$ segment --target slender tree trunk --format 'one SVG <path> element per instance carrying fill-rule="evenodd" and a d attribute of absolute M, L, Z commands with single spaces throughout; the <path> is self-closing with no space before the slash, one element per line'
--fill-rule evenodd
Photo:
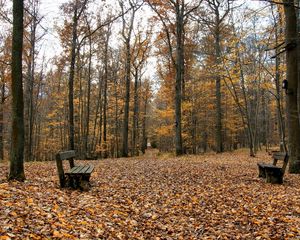
<path fill-rule="evenodd" d="M 1 97 L 0 114 L 0 160 L 3 160 L 4 158 L 4 111 L 5 97 L 5 83 L 2 83 L 1 90 Z"/>
<path fill-rule="evenodd" d="M 120 155 L 119 144 L 120 134 L 119 113 L 119 107 L 118 100 L 119 102 L 118 92 L 118 88 L 117 77 L 118 76 L 114 75 L 114 90 L 115 106 L 114 123 L 114 134 L 115 140 L 114 138 L 115 146 L 115 156 L 118 158 Z M 116 74 L 115 72 L 114 74 Z"/>
<path fill-rule="evenodd" d="M 104 66 L 104 92 L 103 96 L 104 100 L 103 107 L 103 140 L 105 147 L 104 145 L 103 157 L 106 158 L 108 157 L 107 140 L 107 107 L 108 103 L 107 99 L 108 83 L 108 53 L 110 34 L 110 29 L 108 28 L 106 36 L 105 46 L 105 50 L 104 55 L 105 53 Z"/>
<path fill-rule="evenodd" d="M 100 92 L 101 94 L 100 109 L 99 123 L 98 132 L 98 147 L 99 145 L 101 149 L 102 148 L 103 134 L 103 101 L 102 97 L 103 93 L 103 88 L 101 87 L 101 92 Z M 99 150 L 99 154 L 101 158 L 103 157 L 102 153 L 102 149 L 100 152 Z M 101 83 L 101 86 L 102 86 L 103 83 Z"/>
<path fill-rule="evenodd" d="M 88 77 L 87 86 L 87 94 L 86 113 L 86 124 L 84 146 L 84 151 L 85 157 L 89 156 L 90 158 L 90 150 L 92 150 L 88 148 L 89 144 L 89 137 L 90 119 L 90 108 L 91 90 L 91 78 L 92 60 L 92 40 L 90 35 L 89 40 L 89 59 L 88 70 L 88 74 L 87 79 Z"/>
<path fill-rule="evenodd" d="M 282 107 L 281 95 L 280 86 L 280 57 L 278 56 L 276 57 L 275 70 L 275 76 L 276 96 L 276 100 L 277 114 L 278 128 L 280 140 L 279 144 L 280 146 L 280 150 L 282 151 L 286 151 L 287 153 L 287 149 L 285 137 L 285 127 L 283 114 Z M 279 50 L 276 50 L 276 54 L 278 51 Z M 276 40 L 277 44 L 275 45 L 278 45 L 278 43 Z"/>
<path fill-rule="evenodd" d="M 130 74 L 131 62 L 130 43 L 131 42 L 127 41 L 126 46 L 127 51 L 126 52 L 126 76 L 125 80 L 126 84 L 125 97 L 124 116 L 123 123 L 123 140 L 122 157 L 128 157 L 128 140 L 129 120 L 129 113 L 130 93 Z"/>
<path fill-rule="evenodd" d="M 145 153 L 146 148 L 147 150 L 147 128 L 146 130 L 147 122 L 147 113 L 148 97 L 146 92 L 144 102 L 144 113 L 142 125 L 142 139 L 141 150 L 144 155 Z"/>
<path fill-rule="evenodd" d="M 284 10 L 286 19 L 286 43 L 289 47 L 288 46 L 286 54 L 287 66 L 287 78 L 288 82 L 287 101 L 287 114 L 289 141 L 289 152 L 290 156 L 289 161 L 290 161 L 289 168 L 289 173 L 300 173 L 300 130 L 298 113 L 297 102 L 298 75 L 298 65 L 297 61 L 298 57 L 298 51 L 299 46 L 297 47 L 298 40 L 297 24 L 297 20 L 296 11 L 294 5 L 294 0 L 285 0 Z"/>
<path fill-rule="evenodd" d="M 276 53 L 275 64 L 275 78 L 276 96 L 277 118 L 278 123 L 279 127 L 278 128 L 280 140 L 279 141 L 280 151 L 284 151 L 286 152 L 288 151 L 286 143 L 285 128 L 285 123 L 282 105 L 282 99 L 281 84 L 280 82 L 281 78 L 280 70 L 281 60 L 279 53 L 280 49 L 276 48 L 275 53 Z M 281 14 L 279 16 L 279 22 L 274 15 L 273 8 L 272 9 L 272 14 L 274 19 L 275 37 L 275 46 L 279 46 L 279 36 L 282 32 L 282 30 L 280 27 L 282 19 Z"/>
<path fill-rule="evenodd" d="M 68 96 L 69 102 L 69 149 L 74 150 L 75 150 L 75 145 L 74 141 L 75 136 L 74 129 L 74 80 L 75 72 L 76 52 L 77 32 L 78 18 L 77 13 L 78 11 L 77 6 L 77 1 L 75 6 L 73 18 L 72 35 L 71 55 L 70 66 L 69 82 L 68 83 L 69 92 Z M 74 167 L 74 161 L 70 161 L 70 167 Z"/>
<path fill-rule="evenodd" d="M 138 69 L 135 69 L 135 73 L 134 76 L 135 80 L 134 85 L 134 104 L 133 123 L 133 127 L 132 146 L 132 154 L 134 155 L 138 155 L 138 149 L 136 145 L 137 145 L 138 139 L 137 141 L 138 135 L 138 117 L 139 107 L 139 103 L 138 98 L 139 100 L 138 91 L 139 90 L 138 88 L 139 76 Z"/>
<path fill-rule="evenodd" d="M 219 153 L 223 152 L 223 145 L 222 126 L 222 119 L 221 92 L 221 78 L 219 74 L 217 72 L 216 79 L 216 152 Z M 217 22 L 216 26 L 215 35 L 215 39 L 216 63 L 219 66 L 221 62 L 221 58 L 220 35 L 220 31 L 219 26 L 220 22 L 218 14 L 217 13 L 217 18 L 216 22 Z"/>
<path fill-rule="evenodd" d="M 9 180 L 25 181 L 24 164 L 24 112 L 23 114 L 24 106 L 23 97 L 22 74 L 22 61 L 23 39 L 23 16 L 24 4 L 23 0 L 13 0 L 13 26 L 12 49 L 12 69 L 11 73 L 12 81 L 11 85 L 12 97 L 12 131 L 11 140 L 10 163 L 10 167 Z"/>
<path fill-rule="evenodd" d="M 98 82 L 99 80 L 98 87 L 98 94 L 96 106 L 96 110 L 93 129 L 93 133 L 92 142 L 91 140 L 92 150 L 91 150 L 94 154 L 96 147 L 97 143 L 98 142 L 94 140 L 97 139 L 96 132 L 98 119 L 99 119 L 98 115 L 100 114 L 102 103 L 101 105 L 102 99 L 102 93 L 101 95 L 102 87 L 101 72 L 99 72 Z"/>
<path fill-rule="evenodd" d="M 184 65 L 184 54 L 183 56 L 184 49 L 183 42 L 183 38 L 184 22 L 183 24 L 184 16 L 183 17 L 184 10 L 184 6 L 180 6 L 179 4 L 176 4 L 176 71 L 175 94 L 175 143 L 176 155 L 178 156 L 183 154 L 182 133 L 182 118 L 181 116 L 182 92 L 183 74 L 182 76 Z"/>
<path fill-rule="evenodd" d="M 35 67 L 35 50 L 36 34 L 37 20 L 35 10 L 34 11 L 34 16 L 31 24 L 30 43 L 31 46 L 30 51 L 29 57 L 28 74 L 28 80 L 26 86 L 25 84 L 26 92 L 26 97 L 25 95 L 26 103 L 26 111 L 25 132 L 26 141 L 25 148 L 25 159 L 29 161 L 33 160 L 32 159 L 33 137 L 33 126 L 34 110 L 33 97 L 34 99 L 33 93 L 34 83 L 35 77 L 34 79 Z"/>

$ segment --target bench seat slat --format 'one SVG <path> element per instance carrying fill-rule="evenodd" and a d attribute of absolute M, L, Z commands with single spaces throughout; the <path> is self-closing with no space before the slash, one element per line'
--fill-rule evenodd
<path fill-rule="evenodd" d="M 79 165 L 81 166 L 77 166 L 73 168 L 68 172 L 65 173 L 68 175 L 72 175 L 91 174 L 94 169 L 94 166 L 92 165 Z"/>
<path fill-rule="evenodd" d="M 79 165 L 78 168 L 71 172 L 71 174 L 74 174 L 83 173 L 85 168 L 86 168 L 86 165 Z"/>
<path fill-rule="evenodd" d="M 77 169 L 81 167 L 82 166 L 76 166 L 74 167 L 65 173 L 65 174 L 69 174 L 72 173 L 77 170 Z"/>
<path fill-rule="evenodd" d="M 86 171 L 86 172 L 84 173 L 89 174 L 94 170 L 94 166 L 93 165 L 89 165 L 89 167 Z"/>
<path fill-rule="evenodd" d="M 264 168 L 269 169 L 276 169 L 280 170 L 283 168 L 280 167 L 268 164 L 269 165 L 265 165 Z"/>
<path fill-rule="evenodd" d="M 265 163 L 261 162 L 263 163 L 257 163 L 258 165 L 264 168 L 265 167 L 274 167 L 274 165 L 272 164 Z"/>
<path fill-rule="evenodd" d="M 85 174 L 88 169 L 89 169 L 89 165 L 87 165 L 83 166 L 83 168 L 77 173 L 84 174 Z"/>

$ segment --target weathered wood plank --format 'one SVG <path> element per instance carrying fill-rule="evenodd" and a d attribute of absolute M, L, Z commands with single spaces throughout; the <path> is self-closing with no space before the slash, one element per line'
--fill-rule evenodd
<path fill-rule="evenodd" d="M 273 154 L 273 158 L 280 160 L 284 160 L 286 156 L 286 153 L 282 152 L 277 152 Z"/>
<path fill-rule="evenodd" d="M 76 155 L 74 150 L 68 150 L 70 151 L 59 152 L 57 155 L 61 160 L 65 160 L 67 159 L 74 158 Z"/>
<path fill-rule="evenodd" d="M 83 165 L 81 166 L 77 169 L 70 174 L 79 174 L 84 173 L 89 166 L 87 165 Z"/>
<path fill-rule="evenodd" d="M 84 173 L 89 174 L 94 170 L 94 166 L 93 165 L 89 165 L 89 167 L 86 171 L 86 172 Z"/>
<path fill-rule="evenodd" d="M 65 176 L 63 166 L 62 161 L 59 155 L 56 155 L 56 162 L 59 178 L 60 186 L 63 188 L 65 185 Z"/>
<path fill-rule="evenodd" d="M 76 166 L 70 169 L 70 170 L 65 173 L 66 174 L 70 174 L 77 170 L 79 168 L 81 168 L 81 166 Z"/>
<path fill-rule="evenodd" d="M 78 175 L 83 174 L 89 174 L 94 170 L 94 166 L 92 165 L 78 165 L 80 166 L 76 166 L 69 171 L 65 173 L 70 175 L 72 174 L 73 175 L 80 174 Z"/>

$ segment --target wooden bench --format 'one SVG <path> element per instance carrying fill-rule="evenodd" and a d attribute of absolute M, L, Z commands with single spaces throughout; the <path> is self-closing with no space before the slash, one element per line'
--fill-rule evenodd
<path fill-rule="evenodd" d="M 89 182 L 91 174 L 94 169 L 94 165 L 81 165 L 75 166 L 74 161 L 75 153 L 74 149 L 69 151 L 59 152 L 56 156 L 56 163 L 58 171 L 59 179 L 61 188 L 62 187 L 71 187 L 75 189 L 88 190 L 90 185 Z M 70 168 L 68 171 L 64 172 L 63 165 L 63 160 L 69 160 Z"/>
<path fill-rule="evenodd" d="M 262 163 L 257 163 L 259 171 L 259 177 L 264 178 L 266 178 L 266 182 L 269 183 L 283 184 L 283 176 L 288 163 L 288 159 L 289 157 L 287 153 L 281 152 L 276 152 L 278 151 L 274 152 L 273 153 L 272 158 L 273 156 L 273 162 L 272 164 Z M 283 162 L 282 167 L 277 166 L 277 164 L 279 160 L 282 160 Z"/>

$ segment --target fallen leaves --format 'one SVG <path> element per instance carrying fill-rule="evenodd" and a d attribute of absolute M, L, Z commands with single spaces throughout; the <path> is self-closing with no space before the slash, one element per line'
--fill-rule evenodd
<path fill-rule="evenodd" d="M 270 161 L 269 157 L 261 154 L 260 159 L 248 158 L 246 152 L 236 152 L 217 155 L 213 154 L 198 156 L 188 156 L 177 158 L 158 158 L 153 156 L 128 159 L 111 159 L 92 163 L 97 165 L 91 179 L 92 189 L 88 192 L 73 191 L 67 189 L 59 190 L 55 162 L 33 163 L 26 163 L 26 175 L 28 180 L 23 183 L 14 182 L 6 183 L 3 175 L 0 183 L 0 239 L 112 239 L 294 239 L 300 237 L 300 200 L 299 177 L 294 175 L 286 175 L 284 185 L 270 185 L 257 178 L 257 169 L 256 162 L 263 160 Z M 0 165 L 0 170 L 7 173 L 7 166 Z"/>

